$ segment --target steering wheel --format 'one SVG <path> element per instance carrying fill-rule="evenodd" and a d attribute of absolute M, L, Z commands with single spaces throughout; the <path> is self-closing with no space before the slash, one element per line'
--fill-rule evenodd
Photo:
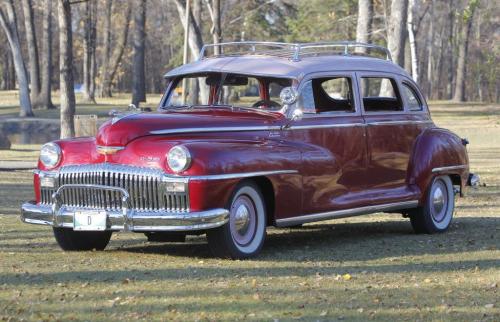
<path fill-rule="evenodd" d="M 282 105 L 277 102 L 272 100 L 259 100 L 252 105 L 253 108 L 259 107 L 261 108 L 265 107 L 270 108 L 280 108 L 281 106 Z"/>

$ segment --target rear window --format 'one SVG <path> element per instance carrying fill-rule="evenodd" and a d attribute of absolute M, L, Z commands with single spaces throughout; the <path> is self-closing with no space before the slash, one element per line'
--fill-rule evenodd
<path fill-rule="evenodd" d="M 412 111 L 422 111 L 423 109 L 423 104 L 415 90 L 412 87 L 405 83 L 403 83 L 402 88 L 402 93 L 404 97 L 409 110 Z"/>
<path fill-rule="evenodd" d="M 395 80 L 384 77 L 361 77 L 361 91 L 363 99 L 364 110 L 367 112 L 387 112 L 402 111 L 403 107 L 400 99 Z"/>

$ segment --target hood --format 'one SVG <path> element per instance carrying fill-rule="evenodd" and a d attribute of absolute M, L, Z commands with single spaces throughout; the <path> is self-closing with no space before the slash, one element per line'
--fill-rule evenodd
<path fill-rule="evenodd" d="M 278 113 L 267 113 L 256 111 L 250 111 L 244 110 L 232 111 L 216 109 L 197 109 L 188 111 L 148 112 L 123 115 L 106 122 L 101 126 L 96 137 L 96 144 L 103 146 L 124 146 L 131 141 L 137 138 L 148 135 L 169 135 L 210 132 L 239 131 L 239 128 L 245 128 L 253 130 L 265 130 L 269 127 L 278 126 L 283 122 L 284 116 Z"/>

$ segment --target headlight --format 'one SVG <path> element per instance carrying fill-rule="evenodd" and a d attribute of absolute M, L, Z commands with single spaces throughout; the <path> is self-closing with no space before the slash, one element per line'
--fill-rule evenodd
<path fill-rule="evenodd" d="M 169 167 L 176 173 L 184 171 L 190 167 L 191 161 L 191 156 L 187 148 L 181 145 L 179 145 L 171 148 L 168 153 L 167 158 L 167 162 Z"/>
<path fill-rule="evenodd" d="M 53 168 L 59 163 L 61 155 L 61 150 L 59 146 L 55 143 L 46 143 L 48 144 L 44 144 L 41 148 L 40 155 L 40 161 L 48 168 Z"/>

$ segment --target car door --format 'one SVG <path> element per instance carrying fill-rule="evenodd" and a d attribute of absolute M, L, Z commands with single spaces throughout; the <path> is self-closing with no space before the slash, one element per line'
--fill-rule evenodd
<path fill-rule="evenodd" d="M 360 90 L 360 100 L 362 104 L 362 113 L 366 126 L 368 153 L 367 193 L 374 203 L 385 203 L 407 197 L 412 197 L 414 193 L 407 183 L 407 171 L 412 149 L 417 133 L 413 127 L 417 119 L 410 115 L 405 107 L 405 101 L 401 94 L 399 76 L 387 73 L 367 73 L 361 72 L 356 74 Z"/>
<path fill-rule="evenodd" d="M 303 201 L 302 214 L 310 214 L 339 209 L 349 208 L 358 203 L 360 199 L 353 197 L 365 188 L 363 178 L 366 167 L 366 155 L 365 130 L 360 108 L 354 73 L 346 73 L 334 74 L 314 74 L 303 81 L 299 90 L 301 94 L 298 104 L 304 109 L 304 116 L 300 121 L 294 122 L 285 134 L 288 139 L 298 145 L 302 152 Z"/>

